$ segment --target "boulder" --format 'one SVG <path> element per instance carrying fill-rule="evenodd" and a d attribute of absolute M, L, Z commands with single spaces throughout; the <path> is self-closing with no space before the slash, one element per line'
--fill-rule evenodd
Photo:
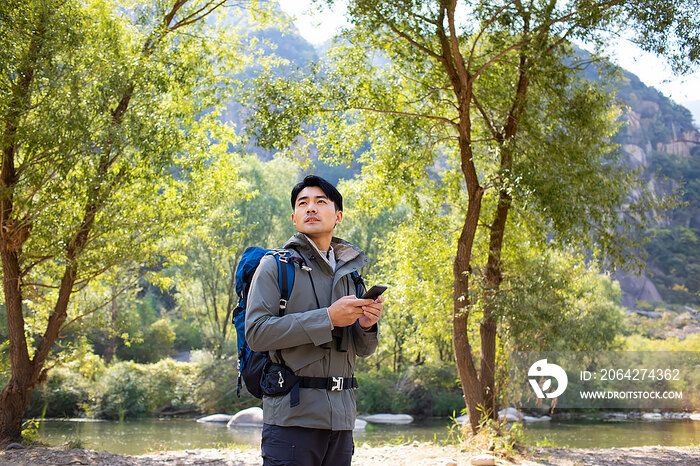
<path fill-rule="evenodd" d="M 228 423 L 233 416 L 225 414 L 216 414 L 208 416 L 197 419 L 197 422 L 202 423 Z"/>
<path fill-rule="evenodd" d="M 613 412 L 609 413 L 605 413 L 603 417 L 610 420 L 616 421 L 620 421 L 625 420 L 628 418 L 627 414 L 620 412 Z"/>
<path fill-rule="evenodd" d="M 694 421 L 700 421 L 700 413 L 693 413 L 689 416 L 689 420 L 690 419 Z"/>
<path fill-rule="evenodd" d="M 495 456 L 487 454 L 482 454 L 471 457 L 470 463 L 475 466 L 492 466 L 496 465 L 496 460 Z"/>
<path fill-rule="evenodd" d="M 466 414 L 455 418 L 455 421 L 460 424 L 470 424 L 470 419 L 468 414 Z"/>
<path fill-rule="evenodd" d="M 518 422 L 523 420 L 523 416 L 521 412 L 517 409 L 512 407 L 508 407 L 499 411 L 499 419 L 504 419 L 508 422 Z"/>
<path fill-rule="evenodd" d="M 664 418 L 662 414 L 661 413 L 657 413 L 653 412 L 655 413 L 645 413 L 642 415 L 642 419 L 647 420 L 655 421 L 658 420 L 663 420 Z"/>
<path fill-rule="evenodd" d="M 371 423 L 386 424 L 408 424 L 413 422 L 413 418 L 411 415 L 403 414 L 388 414 L 385 413 L 381 414 L 377 414 L 362 416 L 364 420 Z"/>
<path fill-rule="evenodd" d="M 354 430 L 357 431 L 364 431 L 367 424 L 367 422 L 361 419 L 356 419 L 355 422 Z"/>
<path fill-rule="evenodd" d="M 523 421 L 527 423 L 547 422 L 551 421 L 551 417 L 550 416 L 546 416 L 536 417 L 524 415 L 522 418 Z"/>
<path fill-rule="evenodd" d="M 228 428 L 240 427 L 261 426 L 263 425 L 263 410 L 258 407 L 252 407 L 238 412 L 231 418 L 227 425 Z"/>

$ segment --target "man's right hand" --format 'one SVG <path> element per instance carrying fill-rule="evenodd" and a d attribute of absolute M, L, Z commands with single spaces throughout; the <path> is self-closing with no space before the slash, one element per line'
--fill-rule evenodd
<path fill-rule="evenodd" d="M 371 299 L 358 299 L 353 295 L 343 297 L 332 303 L 328 310 L 333 327 L 343 327 L 351 325 L 359 318 L 364 315 L 362 308 L 362 306 L 367 306 L 375 301 Z"/>

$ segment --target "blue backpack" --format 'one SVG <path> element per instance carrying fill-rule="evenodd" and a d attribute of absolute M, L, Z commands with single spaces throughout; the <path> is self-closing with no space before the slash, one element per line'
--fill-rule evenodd
<path fill-rule="evenodd" d="M 273 364 L 268 352 L 260 352 L 252 351 L 245 340 L 245 323 L 248 293 L 254 273 L 263 257 L 269 255 L 275 257 L 278 267 L 278 282 L 280 294 L 279 316 L 283 316 L 293 288 L 295 277 L 295 264 L 307 272 L 311 270 L 302 258 L 293 256 L 289 250 L 281 249 L 266 249 L 258 247 L 249 247 L 244 252 L 238 264 L 235 275 L 236 291 L 239 301 L 233 313 L 233 322 L 237 332 L 238 370 L 237 396 L 240 396 L 243 381 L 248 391 L 256 398 L 261 398 L 265 395 L 272 396 L 279 396 L 287 394 L 294 388 L 299 388 L 299 377 L 295 376 L 292 371 L 285 366 L 282 359 L 281 352 L 277 350 L 278 358 L 283 364 Z M 350 273 L 356 288 L 358 297 L 365 284 L 357 271 Z M 298 404 L 298 394 L 294 398 L 293 404 Z"/>

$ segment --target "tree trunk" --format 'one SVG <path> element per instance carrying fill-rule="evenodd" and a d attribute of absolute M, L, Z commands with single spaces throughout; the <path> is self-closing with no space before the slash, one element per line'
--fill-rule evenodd
<path fill-rule="evenodd" d="M 479 187 L 470 198 L 466 218 L 458 243 L 453 269 L 454 283 L 453 306 L 453 335 L 455 358 L 473 433 L 477 433 L 481 416 L 480 410 L 484 403 L 483 394 L 480 387 L 479 377 L 474 364 L 471 346 L 469 342 L 468 331 L 469 305 L 469 291 L 468 286 L 471 269 L 470 263 L 473 241 L 476 233 L 481 205 L 483 190 Z"/>
<path fill-rule="evenodd" d="M 500 189 L 498 203 L 490 231 L 488 259 L 485 271 L 485 280 L 486 288 L 484 320 L 480 326 L 481 345 L 482 355 L 480 373 L 486 408 L 490 413 L 493 420 L 497 418 L 495 375 L 496 343 L 497 323 L 494 317 L 494 310 L 493 300 L 503 280 L 501 258 L 507 219 L 512 200 L 511 195 L 504 189 Z M 528 68 L 529 62 L 527 55 L 521 51 L 519 58 L 518 79 L 515 96 L 504 126 L 503 137 L 498 139 L 501 150 L 500 167 L 503 173 L 512 170 L 512 141 L 518 131 L 520 119 L 523 113 L 529 82 Z"/>
<path fill-rule="evenodd" d="M 480 371 L 481 377 L 481 386 L 485 401 L 484 405 L 490 418 L 497 419 L 498 408 L 496 402 L 495 369 L 497 324 L 494 314 L 493 300 L 502 282 L 501 257 L 506 220 L 511 203 L 509 194 L 502 190 L 499 194 L 499 202 L 491 228 L 490 235 L 488 260 L 485 271 L 486 290 L 484 318 L 480 326 L 481 348 L 482 355 Z"/>
<path fill-rule="evenodd" d="M 32 379 L 34 372 L 28 353 L 24 332 L 24 322 L 22 310 L 22 297 L 19 285 L 19 269 L 18 252 L 9 250 L 6 244 L 1 244 L 0 249 L 3 265 L 3 282 L 4 288 L 11 362 L 11 377 L 9 382 L 3 390 L 0 399 L 0 441 L 19 440 L 21 433 L 23 415 L 31 396 Z"/>

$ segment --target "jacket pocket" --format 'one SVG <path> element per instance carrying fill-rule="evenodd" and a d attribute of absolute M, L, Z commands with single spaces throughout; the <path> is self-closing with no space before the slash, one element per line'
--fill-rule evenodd
<path fill-rule="evenodd" d="M 324 358 L 329 350 L 318 347 L 311 344 L 304 345 L 287 349 L 282 351 L 284 362 L 292 371 L 296 372 L 301 369 L 319 361 Z M 315 374 L 311 374 L 307 373 L 306 376 L 323 376 L 323 373 Z"/>

